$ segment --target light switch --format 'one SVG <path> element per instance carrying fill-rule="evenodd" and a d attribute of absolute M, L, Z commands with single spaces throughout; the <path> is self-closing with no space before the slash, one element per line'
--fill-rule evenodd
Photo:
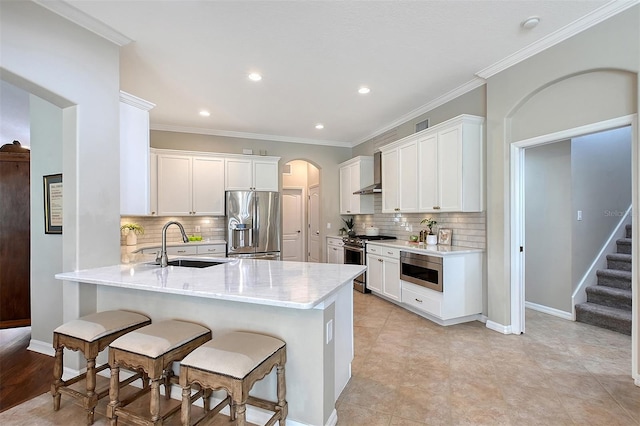
<path fill-rule="evenodd" d="M 577 219 L 578 221 L 582 221 L 582 212 L 583 211 L 579 210 L 577 212 Z"/>

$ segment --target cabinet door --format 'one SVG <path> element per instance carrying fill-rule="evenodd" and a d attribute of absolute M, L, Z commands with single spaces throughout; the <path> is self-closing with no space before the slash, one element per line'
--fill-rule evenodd
<path fill-rule="evenodd" d="M 191 214 L 192 209 L 192 179 L 191 158 L 187 156 L 169 155 L 158 155 L 158 215 L 187 215 Z"/>
<path fill-rule="evenodd" d="M 356 163 L 349 167 L 350 179 L 350 187 L 348 190 L 348 194 L 350 198 L 350 204 L 351 208 L 350 210 L 352 214 L 357 214 L 361 213 L 360 208 L 360 195 L 352 194 L 356 191 L 361 190 L 361 167 L 360 163 Z"/>
<path fill-rule="evenodd" d="M 438 168 L 438 190 L 440 211 L 461 211 L 462 203 L 462 163 L 461 126 L 458 126 L 438 133 L 438 139 L 437 154 L 439 167 Z"/>
<path fill-rule="evenodd" d="M 158 215 L 158 156 L 155 152 L 151 152 L 150 155 L 150 215 Z"/>
<path fill-rule="evenodd" d="M 383 294 L 388 297 L 397 301 L 401 301 L 401 293 L 400 272 L 399 259 L 385 258 L 383 264 Z"/>
<path fill-rule="evenodd" d="M 400 211 L 405 212 L 418 212 L 418 161 L 417 142 L 415 141 L 398 147 L 398 200 Z"/>
<path fill-rule="evenodd" d="M 207 215 L 222 216 L 225 214 L 224 207 L 224 159 L 212 157 L 193 157 L 192 162 L 193 205 L 192 210 L 195 215 Z"/>
<path fill-rule="evenodd" d="M 351 199 L 352 199 L 350 190 L 351 188 L 351 169 L 349 165 L 344 167 L 340 168 L 340 214 L 351 214 Z"/>
<path fill-rule="evenodd" d="M 398 187 L 399 183 L 398 178 L 398 149 L 394 149 L 390 151 L 383 152 L 381 157 L 382 165 L 382 213 L 393 213 L 399 211 L 399 202 Z"/>
<path fill-rule="evenodd" d="M 278 162 L 255 160 L 253 163 L 253 188 L 258 191 L 278 191 Z"/>
<path fill-rule="evenodd" d="M 344 249 L 341 247 L 333 245 L 327 245 L 327 263 L 340 264 L 344 263 L 343 255 Z"/>
<path fill-rule="evenodd" d="M 221 255 L 223 258 L 226 254 L 226 246 L 223 244 L 211 244 L 207 245 L 202 245 L 196 246 L 197 255 L 206 256 L 206 255 L 220 257 Z"/>
<path fill-rule="evenodd" d="M 147 215 L 151 213 L 150 202 L 149 123 L 149 112 L 121 101 L 120 107 L 120 215 Z"/>
<path fill-rule="evenodd" d="M 251 160 L 245 159 L 227 158 L 225 161 L 225 186 L 226 190 L 250 190 L 253 185 L 253 165 Z"/>
<path fill-rule="evenodd" d="M 367 254 L 367 288 L 371 290 L 379 293 L 383 293 L 382 279 L 383 281 L 383 259 L 379 256 Z"/>
<path fill-rule="evenodd" d="M 437 155 L 438 139 L 436 133 L 418 140 L 418 150 L 419 166 L 418 170 L 419 176 L 418 195 L 419 203 L 418 207 L 419 211 L 424 212 L 438 211 L 439 204 L 438 197 L 438 170 L 437 165 L 438 159 Z"/>

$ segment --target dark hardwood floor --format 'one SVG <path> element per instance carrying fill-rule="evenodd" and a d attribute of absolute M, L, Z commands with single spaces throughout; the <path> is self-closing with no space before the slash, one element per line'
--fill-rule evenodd
<path fill-rule="evenodd" d="M 0 330 L 0 412 L 4 411 L 25 401 L 49 391 L 53 375 L 54 358 L 27 350 L 31 336 L 31 327 L 21 327 Z"/>

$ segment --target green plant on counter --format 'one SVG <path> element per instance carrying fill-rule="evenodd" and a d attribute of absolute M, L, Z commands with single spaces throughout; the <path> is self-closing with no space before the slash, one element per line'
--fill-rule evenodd
<path fill-rule="evenodd" d="M 133 232 L 134 234 L 139 235 L 144 234 L 144 228 L 141 226 L 137 224 L 133 223 L 126 223 L 121 226 L 121 230 L 125 235 L 129 233 L 129 232 Z"/>
<path fill-rule="evenodd" d="M 349 219 L 342 219 L 345 224 L 346 225 L 348 230 L 352 230 L 354 226 L 354 218 L 352 217 L 347 218 Z"/>
<path fill-rule="evenodd" d="M 433 232 L 432 227 L 437 224 L 437 220 L 436 222 L 433 218 L 425 218 L 419 223 L 424 224 L 426 224 L 427 228 L 428 226 L 429 232 L 428 230 L 429 235 L 433 235 Z"/>

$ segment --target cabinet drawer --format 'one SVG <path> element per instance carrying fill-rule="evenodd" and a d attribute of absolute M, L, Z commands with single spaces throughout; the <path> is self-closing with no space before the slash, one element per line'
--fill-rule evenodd
<path fill-rule="evenodd" d="M 170 255 L 193 255 L 197 254 L 197 250 L 196 246 L 182 247 L 178 246 L 176 247 L 167 247 L 167 254 Z"/>
<path fill-rule="evenodd" d="M 394 258 L 399 259 L 400 250 L 395 248 L 385 247 L 371 244 L 367 244 L 367 253 L 377 254 L 377 255 Z"/>
<path fill-rule="evenodd" d="M 337 246 L 342 247 L 344 244 L 343 240 L 340 238 L 328 237 L 327 240 L 328 245 L 331 246 Z"/>
<path fill-rule="evenodd" d="M 402 285 L 402 302 L 415 308 L 438 317 L 442 317 L 442 302 L 441 297 L 436 297 L 440 295 L 431 295 L 425 292 L 417 291 L 412 287 L 403 282 Z"/>
<path fill-rule="evenodd" d="M 196 247 L 198 255 L 226 255 L 226 246 L 223 244 L 213 244 L 211 245 L 201 245 Z"/>

